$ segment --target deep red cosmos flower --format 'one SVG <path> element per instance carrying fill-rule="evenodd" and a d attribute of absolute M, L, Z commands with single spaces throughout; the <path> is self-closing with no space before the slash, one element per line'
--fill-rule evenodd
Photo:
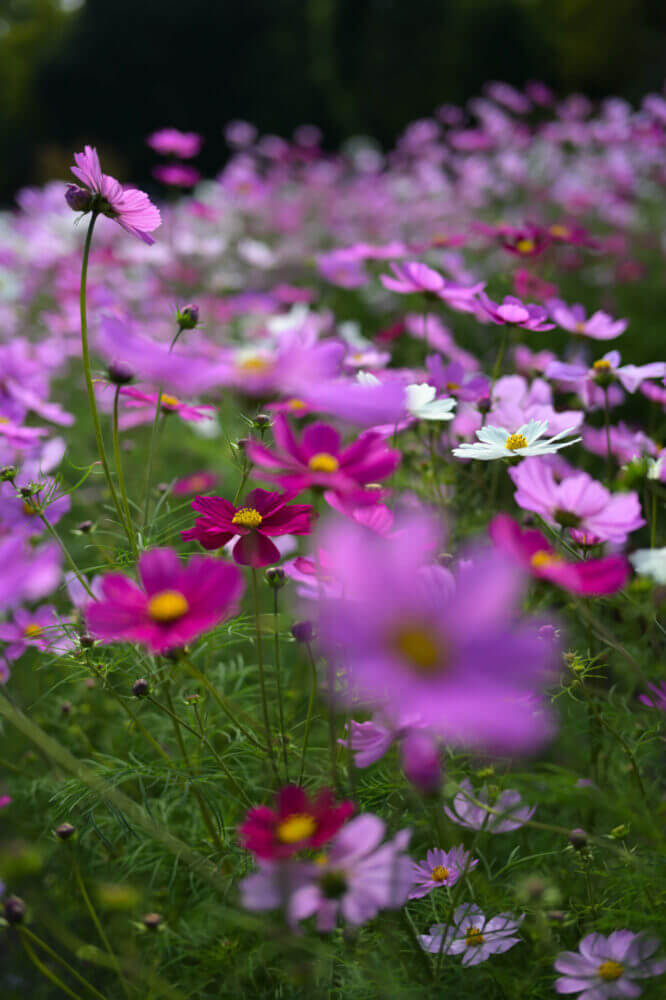
<path fill-rule="evenodd" d="M 196 521 L 194 527 L 181 532 L 184 540 L 196 539 L 205 549 L 212 550 L 223 546 L 235 536 L 240 536 L 233 548 L 232 554 L 236 563 L 256 567 L 272 565 L 280 560 L 280 552 L 268 536 L 278 536 L 288 534 L 311 534 L 314 513 L 312 506 L 294 504 L 287 506 L 296 493 L 280 493 L 256 489 L 247 495 L 241 507 L 236 507 L 225 498 L 197 496 L 190 506 L 201 515 Z"/>
<path fill-rule="evenodd" d="M 257 857 L 270 860 L 285 858 L 300 850 L 319 847 L 332 838 L 354 812 L 354 804 L 348 800 L 336 806 L 333 794 L 329 789 L 322 789 L 314 799 L 310 799 L 304 788 L 290 784 L 279 791 L 276 798 L 276 807 L 260 806 L 251 809 L 239 831 L 243 846 Z"/>

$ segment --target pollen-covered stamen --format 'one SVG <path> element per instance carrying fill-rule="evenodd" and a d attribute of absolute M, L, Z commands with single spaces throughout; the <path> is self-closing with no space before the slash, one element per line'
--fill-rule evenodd
<path fill-rule="evenodd" d="M 568 238 L 570 234 L 570 230 L 565 226 L 559 224 L 555 224 L 551 226 L 550 225 L 549 230 L 550 234 L 555 237 L 564 239 Z"/>
<path fill-rule="evenodd" d="M 507 450 L 514 451 L 519 450 L 528 446 L 527 438 L 522 433 L 517 433 L 513 434 L 510 434 L 507 438 L 505 446 Z"/>
<path fill-rule="evenodd" d="M 238 366 L 241 371 L 252 373 L 262 373 L 267 371 L 271 367 L 270 363 L 267 359 L 257 356 L 249 357 L 241 361 Z"/>
<path fill-rule="evenodd" d="M 444 662 L 444 652 L 438 637 L 432 634 L 425 626 L 407 626 L 398 630 L 393 637 L 392 645 L 397 653 L 408 662 L 411 667 L 419 674 L 428 675 L 437 672 Z"/>
<path fill-rule="evenodd" d="M 601 978 L 607 982 L 611 982 L 620 978 L 624 972 L 624 968 L 622 964 L 613 960 L 609 960 L 602 963 L 598 969 L 598 973 Z"/>
<path fill-rule="evenodd" d="M 44 630 L 39 624 L 35 623 L 31 623 L 26 625 L 23 631 L 25 639 L 33 639 L 41 636 Z"/>
<path fill-rule="evenodd" d="M 562 561 L 561 558 L 553 553 L 546 550 L 537 550 L 532 556 L 530 561 L 532 566 L 537 569 L 543 568 L 560 563 Z"/>
<path fill-rule="evenodd" d="M 480 929 L 476 927 L 470 927 L 467 931 L 465 937 L 465 942 L 468 947 L 474 947 L 482 945 L 484 942 L 484 937 Z"/>
<path fill-rule="evenodd" d="M 287 407 L 293 411 L 298 411 L 302 410 L 306 408 L 306 404 L 302 399 L 294 398 L 287 401 Z"/>
<path fill-rule="evenodd" d="M 516 250 L 520 253 L 527 254 L 532 253 L 535 249 L 536 245 L 534 241 L 528 238 L 524 238 L 519 240 L 518 240 L 515 246 Z"/>
<path fill-rule="evenodd" d="M 339 462 L 337 458 L 329 453 L 321 452 L 311 456 L 308 462 L 308 468 L 312 471 L 316 472 L 331 473 L 338 471 L 339 467 Z"/>
<path fill-rule="evenodd" d="M 449 391 L 454 391 L 460 389 L 460 385 L 458 383 L 454 382 L 447 382 L 446 385 L 446 389 Z"/>
<path fill-rule="evenodd" d="M 312 815 L 306 813 L 300 814 L 296 813 L 288 816 L 277 825 L 276 832 L 278 839 L 284 843 L 291 844 L 304 840 L 311 836 L 315 831 L 317 827 L 317 823 L 315 819 Z"/>
<path fill-rule="evenodd" d="M 449 876 L 449 872 L 448 869 L 441 865 L 437 865 L 432 869 L 431 874 L 431 879 L 436 882 L 443 882 L 447 880 Z"/>
<path fill-rule="evenodd" d="M 187 599 L 181 592 L 173 590 L 164 590 L 150 598 L 147 609 L 150 618 L 157 623 L 164 624 L 175 621 L 183 617 L 189 611 L 189 605 Z"/>
<path fill-rule="evenodd" d="M 598 372 L 608 372 L 611 368 L 611 364 L 609 360 L 603 358 L 596 360 L 593 364 L 593 369 Z"/>
<path fill-rule="evenodd" d="M 31 500 L 27 500 L 23 502 L 22 508 L 25 514 L 30 517 L 37 515 L 39 511 L 39 509 L 35 503 Z"/>
<path fill-rule="evenodd" d="M 585 326 L 584 322 L 580 321 L 578 321 L 575 325 L 575 332 L 579 334 L 583 334 L 585 331 Z"/>
<path fill-rule="evenodd" d="M 180 405 L 180 400 L 176 397 L 172 395 L 166 394 L 162 394 L 160 397 L 160 403 L 163 408 L 172 409 Z"/>
<path fill-rule="evenodd" d="M 247 528 L 256 528 L 262 523 L 263 517 L 256 509 L 243 507 L 237 510 L 232 519 L 232 523 Z"/>

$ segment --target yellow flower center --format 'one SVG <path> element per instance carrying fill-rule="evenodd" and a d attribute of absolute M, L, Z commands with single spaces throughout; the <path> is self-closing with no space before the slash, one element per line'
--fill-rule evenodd
<path fill-rule="evenodd" d="M 183 617 L 189 611 L 189 605 L 187 600 L 181 592 L 173 590 L 165 590 L 151 597 L 148 603 L 148 615 L 154 621 L 160 623 L 170 623 Z"/>
<path fill-rule="evenodd" d="M 585 331 L 585 326 L 584 322 L 580 321 L 578 321 L 575 325 L 575 332 L 579 334 L 583 334 Z"/>
<path fill-rule="evenodd" d="M 9 423 L 9 419 L 5 417 L 0 417 L 0 424 L 5 424 Z"/>
<path fill-rule="evenodd" d="M 446 387 L 449 391 L 454 391 L 459 389 L 460 385 L 454 382 L 447 382 Z"/>
<path fill-rule="evenodd" d="M 535 248 L 535 243 L 532 239 L 524 238 L 519 240 L 516 244 L 516 248 L 518 252 L 527 254 L 533 252 Z"/>
<path fill-rule="evenodd" d="M 610 361 L 606 359 L 599 359 L 593 363 L 593 369 L 596 371 L 609 371 L 611 367 Z"/>
<path fill-rule="evenodd" d="M 160 402 L 163 407 L 174 408 L 180 405 L 180 401 L 176 396 L 165 394 L 160 395 Z"/>
<path fill-rule="evenodd" d="M 267 359 L 257 356 L 247 358 L 240 362 L 238 366 L 240 370 L 251 373 L 256 372 L 258 373 L 267 371 L 270 367 L 270 363 Z"/>
<path fill-rule="evenodd" d="M 306 404 L 303 400 L 296 398 L 288 400 L 287 405 L 289 409 L 295 411 L 299 411 L 306 408 Z"/>
<path fill-rule="evenodd" d="M 439 865 L 434 867 L 431 873 L 431 880 L 438 882 L 443 882 L 447 880 L 449 876 L 449 870 L 443 866 Z"/>
<path fill-rule="evenodd" d="M 255 508 L 246 508 L 245 507 L 237 510 L 232 519 L 232 523 L 249 528 L 256 528 L 261 524 L 263 519 L 261 514 Z"/>
<path fill-rule="evenodd" d="M 533 568 L 542 568 L 556 564 L 562 561 L 559 557 L 545 550 L 537 550 L 532 556 L 530 561 Z"/>
<path fill-rule="evenodd" d="M 308 465 L 309 469 L 315 472 L 333 473 L 339 470 L 339 463 L 335 456 L 325 452 L 321 452 L 313 455 L 309 460 Z"/>
<path fill-rule="evenodd" d="M 24 501 L 22 506 L 25 514 L 30 517 L 34 516 L 38 513 L 38 509 L 36 505 L 31 501 Z"/>
<path fill-rule="evenodd" d="M 505 447 L 511 451 L 519 450 L 528 446 L 528 442 L 526 438 L 523 434 L 518 433 L 514 434 L 510 434 L 507 438 Z"/>
<path fill-rule="evenodd" d="M 393 642 L 395 650 L 404 658 L 408 660 L 410 664 L 418 673 L 428 675 L 434 673 L 442 663 L 442 650 L 436 637 L 422 627 L 416 626 L 408 626 L 398 630 L 394 637 Z"/>
<path fill-rule="evenodd" d="M 484 937 L 479 928 L 472 927 L 468 929 L 465 938 L 465 942 L 468 947 L 474 947 L 482 945 L 484 942 Z"/>
<path fill-rule="evenodd" d="M 549 227 L 549 231 L 551 235 L 557 238 L 567 238 L 570 234 L 570 230 L 565 226 L 559 224 L 555 224 Z"/>
<path fill-rule="evenodd" d="M 290 844 L 299 842 L 311 836 L 315 832 L 317 825 L 315 818 L 309 814 L 292 814 L 277 825 L 277 836 L 280 841 Z"/>
<path fill-rule="evenodd" d="M 43 634 L 43 628 L 39 624 L 35 623 L 31 623 L 24 627 L 24 636 L 28 639 L 35 638 Z"/>
<path fill-rule="evenodd" d="M 608 982 L 614 981 L 618 979 L 622 976 L 624 969 L 623 965 L 613 960 L 609 960 L 604 962 L 599 966 L 598 971 L 599 976 L 604 980 Z"/>

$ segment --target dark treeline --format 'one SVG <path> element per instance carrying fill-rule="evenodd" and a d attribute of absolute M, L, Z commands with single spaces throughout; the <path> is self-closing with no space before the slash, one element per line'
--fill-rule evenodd
<path fill-rule="evenodd" d="M 648 89 L 662 89 L 666 49 L 666 5 L 660 0 L 242 0 L 89 0 L 72 12 L 73 0 L 2 0 L 0 7 L 0 132 L 5 138 L 0 166 L 0 199 L 7 201 L 20 185 L 63 174 L 71 151 L 85 140 L 99 143 L 108 164 L 145 184 L 154 155 L 143 146 L 147 132 L 166 124 L 203 132 L 207 142 L 199 162 L 205 171 L 214 171 L 226 154 L 221 127 L 232 118 L 247 118 L 262 130 L 287 135 L 300 123 L 311 122 L 320 126 L 330 147 L 349 134 L 371 134 L 387 145 L 409 120 L 426 115 L 442 102 L 461 102 L 479 92 L 486 79 L 501 79 L 519 85 L 532 78 L 545 79 L 559 94 L 581 89 L 594 98 L 613 93 L 635 100 Z"/>

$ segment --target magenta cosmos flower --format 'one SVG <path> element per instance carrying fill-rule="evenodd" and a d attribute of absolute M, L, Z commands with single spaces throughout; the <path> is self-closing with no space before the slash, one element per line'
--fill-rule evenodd
<path fill-rule="evenodd" d="M 211 550 L 223 547 L 235 536 L 239 536 L 232 550 L 233 559 L 239 564 L 257 567 L 274 564 L 280 560 L 280 552 L 269 537 L 290 534 L 303 535 L 312 532 L 313 506 L 289 504 L 295 494 L 284 494 L 256 489 L 249 493 L 240 507 L 236 507 L 225 498 L 198 496 L 191 504 L 192 508 L 201 515 L 196 521 L 194 528 L 180 532 L 184 540 L 197 540 L 206 549 Z"/>
<path fill-rule="evenodd" d="M 295 495 L 303 489 L 317 487 L 348 498 L 355 497 L 360 503 L 378 500 L 379 496 L 363 488 L 369 483 L 373 483 L 389 477 L 400 462 L 400 452 L 388 448 L 380 434 L 370 431 L 363 433 L 349 446 L 343 448 L 339 432 L 332 426 L 318 422 L 306 427 L 299 441 L 283 414 L 278 414 L 273 425 L 273 432 L 276 448 L 272 450 L 257 441 L 250 441 L 246 447 L 249 458 L 264 471 L 263 477 L 277 481 L 282 487 Z"/>
<path fill-rule="evenodd" d="M 529 303 L 525 304 L 514 296 L 506 296 L 501 304 L 491 300 L 484 292 L 479 295 L 479 303 L 481 314 L 490 318 L 495 324 L 519 326 L 525 329 L 536 332 L 543 332 L 554 328 L 554 324 L 547 322 L 548 314 L 544 307 Z"/>
<path fill-rule="evenodd" d="M 651 957 L 660 945 L 659 938 L 643 933 L 636 934 L 628 930 L 618 930 L 607 936 L 595 933 L 587 935 L 579 942 L 579 952 L 566 951 L 559 954 L 554 963 L 556 971 L 564 974 L 554 982 L 556 992 L 562 994 L 579 993 L 579 1000 L 608 1000 L 612 998 L 639 997 L 642 991 L 634 980 L 657 976 L 666 971 L 666 960 L 655 960 Z"/>
<path fill-rule="evenodd" d="M 385 288 L 400 294 L 422 294 L 436 297 L 463 311 L 473 311 L 472 300 L 484 287 L 484 283 L 467 286 L 448 281 L 438 272 L 424 264 L 416 261 L 389 264 L 394 276 L 381 275 L 380 279 Z"/>
<path fill-rule="evenodd" d="M 659 686 L 648 682 L 648 687 L 654 694 L 643 694 L 639 696 L 639 700 L 648 707 L 656 708 L 666 713 L 666 683 L 662 682 Z"/>
<path fill-rule="evenodd" d="M 217 474 L 209 471 L 200 471 L 179 479 L 175 482 L 172 491 L 174 495 L 184 495 L 199 494 L 211 491 L 217 484 L 219 477 Z"/>
<path fill-rule="evenodd" d="M 333 837 L 354 812 L 354 805 L 350 800 L 336 805 L 332 791 L 323 788 L 313 800 L 300 786 L 290 785 L 283 788 L 277 795 L 275 808 L 260 806 L 251 809 L 239 831 L 243 846 L 257 857 L 272 860 L 287 858 L 301 850 L 319 848 Z"/>
<path fill-rule="evenodd" d="M 22 656 L 29 647 L 34 647 L 44 652 L 60 655 L 73 648 L 74 644 L 67 634 L 61 623 L 53 606 L 45 605 L 32 611 L 23 608 L 17 609 L 11 622 L 0 623 L 0 640 L 8 644 L 2 654 L 12 662 Z"/>
<path fill-rule="evenodd" d="M 494 550 L 476 553 L 459 568 L 456 580 L 448 570 L 427 562 L 437 550 L 439 535 L 437 525 L 424 512 L 397 523 L 397 531 L 391 539 L 378 536 L 349 521 L 331 522 L 323 532 L 322 545 L 332 562 L 331 574 L 339 586 L 338 594 L 322 591 L 319 601 L 319 637 L 324 654 L 344 674 L 353 702 L 384 713 L 388 719 L 413 717 L 445 742 L 489 749 L 523 750 L 547 738 L 550 726 L 525 695 L 534 694 L 545 684 L 551 653 L 538 636 L 538 623 L 516 621 L 517 606 L 523 586 L 523 573 L 504 556 Z"/>
<path fill-rule="evenodd" d="M 539 459 L 529 458 L 508 471 L 517 489 L 513 496 L 520 507 L 538 514 L 550 524 L 559 525 L 576 532 L 575 539 L 585 538 L 585 545 L 605 541 L 622 544 L 629 534 L 645 524 L 638 495 L 634 492 L 612 494 L 601 484 L 584 472 L 577 472 L 558 482 L 552 467 Z"/>
<path fill-rule="evenodd" d="M 595 385 L 606 389 L 615 381 L 619 382 L 625 390 L 631 393 L 635 392 L 644 380 L 652 378 L 663 378 L 666 374 L 666 362 L 655 362 L 640 366 L 632 365 L 620 365 L 621 357 L 618 351 L 610 351 L 600 359 L 596 360 L 590 368 L 582 364 L 572 364 L 555 361 L 550 364 L 546 370 L 546 377 L 572 384 L 576 387 L 583 400 L 587 403 L 591 398 L 591 391 Z"/>
<path fill-rule="evenodd" d="M 454 798 L 451 808 L 445 806 L 444 811 L 452 821 L 468 829 L 485 831 L 493 833 L 511 832 L 523 826 L 534 814 L 536 806 L 523 805 L 519 791 L 508 789 L 500 793 L 485 786 L 476 794 L 468 778 L 460 782 L 460 790 Z M 488 811 L 483 805 L 491 807 L 493 812 Z"/>
<path fill-rule="evenodd" d="M 161 223 L 160 211 L 152 203 L 146 193 L 132 187 L 124 187 L 114 178 L 102 172 L 96 148 L 85 146 L 84 153 L 74 153 L 75 166 L 70 170 L 85 187 L 92 197 L 86 199 L 84 190 L 74 185 L 69 185 L 65 197 L 72 208 L 86 212 L 90 211 L 107 216 L 115 221 L 129 233 L 149 244 L 154 244 L 154 239 L 148 234 L 158 228 Z"/>
<path fill-rule="evenodd" d="M 558 555 L 544 536 L 538 530 L 523 530 L 509 515 L 499 514 L 491 521 L 489 533 L 495 545 L 525 567 L 531 575 L 546 580 L 574 593 L 585 595 L 603 595 L 615 593 L 625 585 L 630 569 L 627 559 L 618 555 L 612 555 L 605 558 L 574 562 L 566 561 Z"/>
<path fill-rule="evenodd" d="M 602 311 L 597 311 L 587 318 L 584 307 L 579 304 L 569 306 L 563 301 L 556 299 L 547 303 L 551 317 L 559 327 L 573 333 L 589 337 L 596 340 L 611 340 L 622 334 L 628 326 L 628 321 L 623 319 L 615 320 L 609 315 Z"/>
<path fill-rule="evenodd" d="M 171 154 L 186 159 L 196 156 L 200 151 L 203 140 L 200 134 L 193 132 L 183 132 L 174 128 L 164 128 L 151 134 L 146 141 L 149 146 L 157 152 L 164 155 Z"/>
<path fill-rule="evenodd" d="M 235 612 L 243 590 L 243 582 L 240 572 L 235 566 L 210 557 L 194 556 L 185 567 L 174 550 L 163 548 L 144 552 L 139 559 L 138 568 L 142 586 L 121 574 L 109 574 L 101 580 L 102 599 L 88 602 L 84 613 L 91 635 L 105 643 L 119 641 L 142 643 L 156 654 L 183 646 L 197 636 L 209 630 Z"/>
<path fill-rule="evenodd" d="M 477 859 L 472 859 L 470 855 L 462 845 L 447 851 L 436 849 L 429 850 L 425 860 L 413 864 L 412 872 L 414 884 L 409 899 L 423 898 L 436 888 L 451 887 L 462 877 L 463 873 L 468 873 L 479 864 Z"/>
<path fill-rule="evenodd" d="M 486 917 L 476 905 L 467 903 L 456 908 L 453 916 L 454 924 L 448 927 L 442 924 L 431 926 L 429 935 L 420 935 L 422 949 L 434 954 L 461 954 L 463 967 L 476 965 L 486 960 L 493 954 L 502 953 L 510 949 L 521 940 L 517 933 L 523 918 L 514 919 L 510 914 L 503 913 L 491 918 Z"/>

